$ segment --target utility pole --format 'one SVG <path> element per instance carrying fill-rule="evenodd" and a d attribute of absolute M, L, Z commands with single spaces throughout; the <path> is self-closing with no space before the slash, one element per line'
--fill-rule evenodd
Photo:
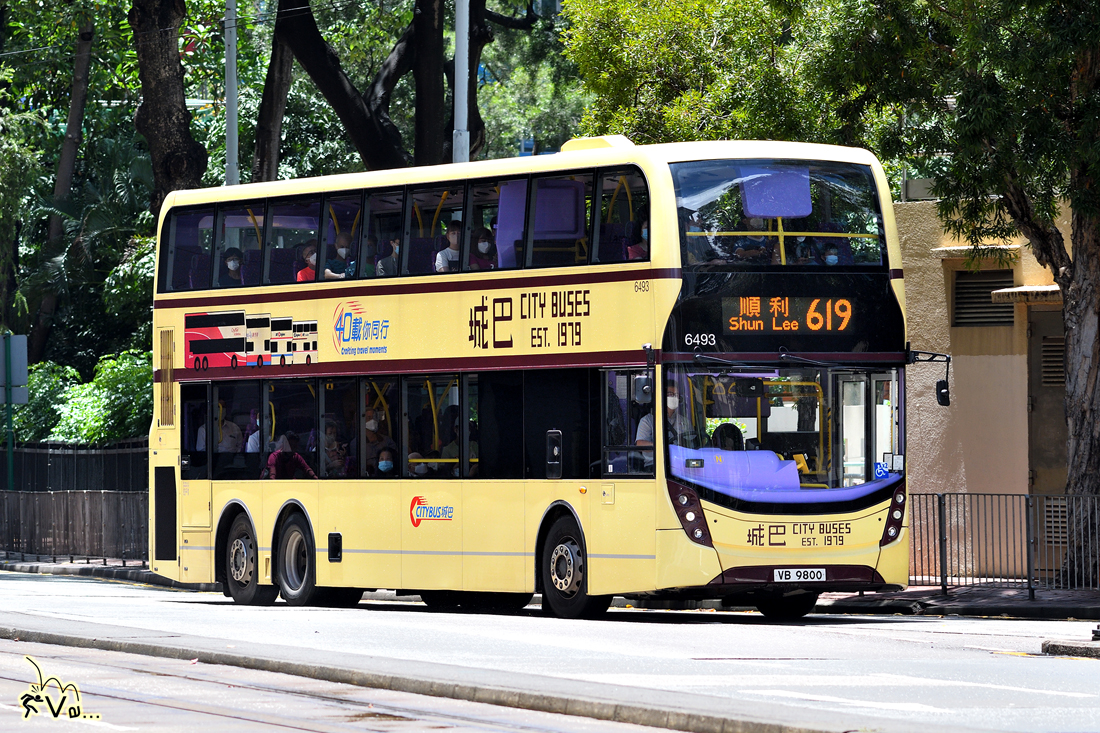
<path fill-rule="evenodd" d="M 3 336 L 4 358 L 4 389 L 5 395 L 7 435 L 6 441 L 7 457 L 6 463 L 7 471 L 7 479 L 6 486 L 9 491 L 14 490 L 14 437 L 13 414 L 13 383 L 12 358 L 11 348 L 12 344 L 11 331 L 6 331 Z"/>
<path fill-rule="evenodd" d="M 456 0 L 455 21 L 455 74 L 454 115 L 455 125 L 452 144 L 453 162 L 467 162 L 469 157 L 468 104 L 469 60 L 469 0 Z"/>
<path fill-rule="evenodd" d="M 236 25 L 237 23 L 236 0 L 226 0 L 226 10 L 224 28 L 225 50 L 225 92 L 226 114 L 226 164 L 225 185 L 236 185 L 240 182 L 238 162 L 238 101 L 236 59 L 237 37 Z"/>

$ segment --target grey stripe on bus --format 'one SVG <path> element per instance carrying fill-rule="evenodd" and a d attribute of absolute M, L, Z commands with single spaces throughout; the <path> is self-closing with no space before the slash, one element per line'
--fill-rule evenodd
<path fill-rule="evenodd" d="M 215 549 L 214 547 L 210 546 L 200 546 L 184 545 L 180 545 L 180 550 L 204 550 L 211 551 Z"/>
<path fill-rule="evenodd" d="M 629 559 L 652 560 L 656 559 L 656 555 L 641 555 L 619 554 L 604 554 L 590 553 L 589 557 L 593 559 Z"/>
<path fill-rule="evenodd" d="M 345 554 L 379 554 L 402 555 L 447 555 L 470 556 L 511 557 L 533 557 L 535 553 L 513 552 L 467 552 L 396 550 L 358 549 L 349 549 L 345 548 L 341 551 Z M 315 552 L 327 554 L 327 548 L 318 548 Z"/>

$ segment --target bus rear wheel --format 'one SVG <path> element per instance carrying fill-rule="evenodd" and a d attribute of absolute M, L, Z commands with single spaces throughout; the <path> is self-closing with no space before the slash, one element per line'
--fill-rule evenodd
<path fill-rule="evenodd" d="M 784 597 L 773 597 L 754 601 L 758 611 L 770 620 L 781 621 L 793 621 L 801 618 L 813 611 L 820 594 L 811 592 Z"/>
<path fill-rule="evenodd" d="M 240 513 L 232 523 L 227 543 L 225 583 L 228 594 L 237 603 L 245 605 L 269 605 L 275 602 L 279 592 L 278 586 L 260 585 L 257 564 L 257 545 L 254 532 L 246 515 Z"/>
<path fill-rule="evenodd" d="M 561 618 L 573 619 L 598 617 L 606 612 L 612 600 L 611 596 L 590 596 L 587 591 L 587 559 L 580 527 L 571 517 L 564 516 L 558 518 L 551 526 L 542 547 L 540 571 L 544 609 Z"/>
<path fill-rule="evenodd" d="M 309 526 L 302 514 L 296 513 L 290 516 L 285 523 L 280 534 L 278 555 L 277 580 L 281 595 L 288 605 L 301 606 L 308 604 L 315 594 L 315 554 Z"/>

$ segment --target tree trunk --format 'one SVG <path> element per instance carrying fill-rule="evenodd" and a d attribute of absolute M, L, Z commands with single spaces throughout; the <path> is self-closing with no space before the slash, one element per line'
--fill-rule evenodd
<path fill-rule="evenodd" d="M 15 296 L 18 285 L 16 275 L 19 265 L 19 240 L 22 226 L 22 222 L 16 221 L 13 228 L 14 232 L 10 243 L 0 245 L 0 247 L 6 246 L 10 248 L 10 257 L 7 252 L 0 253 L 0 308 L 0 329 L 14 330 L 15 310 Z"/>
<path fill-rule="evenodd" d="M 80 145 L 87 96 L 91 49 L 94 36 L 94 24 L 88 20 L 79 31 L 75 52 L 73 80 L 66 131 L 61 151 L 54 191 L 54 204 L 58 205 L 66 201 L 72 188 L 77 154 Z M 47 291 L 42 297 L 35 320 L 32 324 L 28 346 L 28 360 L 34 364 L 42 360 L 57 304 L 57 292 Z M 55 214 L 50 216 L 48 224 L 48 242 L 53 243 L 60 239 L 63 233 L 63 219 Z"/>
<path fill-rule="evenodd" d="M 446 126 L 447 114 L 445 106 L 444 81 L 444 4 L 442 0 L 416 0 L 413 23 L 415 34 L 416 53 L 413 62 L 413 71 L 415 83 L 415 128 L 414 165 L 434 165 L 451 161 L 444 157 L 444 135 L 450 136 L 450 130 Z"/>
<path fill-rule="evenodd" d="M 276 30 L 339 118 L 366 167 L 371 170 L 402 167 L 408 164 L 402 147 L 392 145 L 392 137 L 384 122 L 373 115 L 367 103 L 343 70 L 338 57 L 321 35 L 308 0 L 280 0 Z"/>
<path fill-rule="evenodd" d="M 1100 218 L 1075 210 L 1071 214 L 1073 253 L 1072 280 L 1063 288 L 1063 310 L 1065 323 L 1066 411 L 1068 433 L 1067 462 L 1069 466 L 1066 495 L 1095 495 L 1100 493 Z M 1100 577 L 1100 553 L 1095 552 L 1100 531 L 1096 506 L 1091 506 L 1083 501 L 1071 506 L 1067 522 L 1070 545 L 1063 571 L 1068 587 L 1094 587 Z"/>
<path fill-rule="evenodd" d="M 283 42 L 279 30 L 279 24 L 286 21 L 277 20 L 276 31 L 273 35 L 271 56 L 258 115 L 255 148 L 252 166 L 252 182 L 277 180 L 280 154 L 281 128 L 292 78 L 293 54 L 288 45 Z"/>
<path fill-rule="evenodd" d="M 128 18 L 133 34 L 143 98 L 135 117 L 135 127 L 144 137 L 149 148 L 154 177 L 154 189 L 149 207 L 155 219 L 159 217 L 161 205 L 168 193 L 175 190 L 199 187 L 208 162 L 208 155 L 204 147 L 192 138 L 190 130 L 191 116 L 186 107 L 184 89 L 184 70 L 180 59 L 178 30 L 187 13 L 184 0 L 134 0 Z"/>

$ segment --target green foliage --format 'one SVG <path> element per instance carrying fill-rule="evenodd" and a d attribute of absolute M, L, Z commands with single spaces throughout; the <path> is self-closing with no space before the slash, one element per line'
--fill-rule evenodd
<path fill-rule="evenodd" d="M 838 125 L 821 91 L 806 82 L 810 52 L 820 40 L 820 18 L 806 14 L 798 20 L 766 0 L 656 0 L 640 3 L 633 0 L 566 0 L 562 9 L 571 24 L 564 34 L 567 56 L 576 64 L 584 84 L 596 99 L 586 112 L 582 127 L 590 135 L 621 133 L 640 143 L 712 139 L 771 139 L 831 141 Z"/>
<path fill-rule="evenodd" d="M 132 350 L 113 356 L 106 356 L 96 365 L 94 381 L 88 383 L 70 385 L 64 392 L 57 410 L 60 418 L 48 439 L 56 441 L 78 443 L 98 443 L 114 441 L 147 434 L 152 417 L 153 397 L 151 353 Z"/>
<path fill-rule="evenodd" d="M 60 419 L 58 408 L 68 387 L 80 384 L 80 375 L 74 368 L 46 361 L 30 366 L 28 378 L 29 402 L 25 405 L 17 405 L 13 407 L 13 420 L 17 442 L 34 442 L 45 441 L 50 435 Z"/>

